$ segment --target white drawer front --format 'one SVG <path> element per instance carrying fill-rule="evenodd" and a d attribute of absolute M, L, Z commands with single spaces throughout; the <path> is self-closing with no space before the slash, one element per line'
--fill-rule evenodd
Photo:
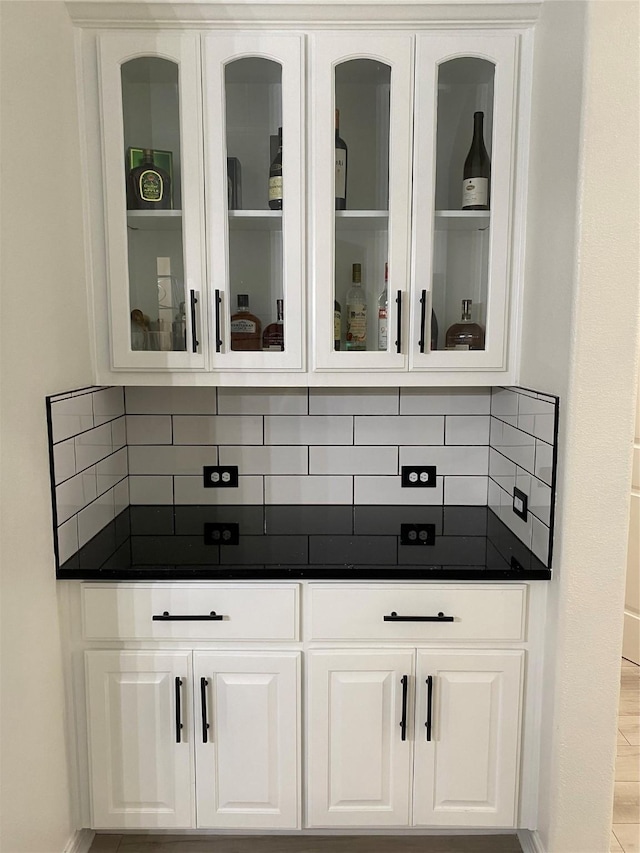
<path fill-rule="evenodd" d="M 374 586 L 362 584 L 358 586 L 316 586 L 310 590 L 311 613 L 309 639 L 314 641 L 323 640 L 365 640 L 384 641 L 388 640 L 417 641 L 441 640 L 520 641 L 525 639 L 525 587 L 474 586 L 465 588 L 451 585 L 418 586 L 414 585 Z M 436 617 L 436 621 L 417 621 L 420 617 Z M 453 617 L 452 622 L 437 616 Z M 403 621 L 412 616 L 416 621 Z"/>
<path fill-rule="evenodd" d="M 190 584 L 186 585 L 87 586 L 83 587 L 84 634 L 87 639 L 204 640 L 297 640 L 299 635 L 298 586 L 243 586 Z"/>

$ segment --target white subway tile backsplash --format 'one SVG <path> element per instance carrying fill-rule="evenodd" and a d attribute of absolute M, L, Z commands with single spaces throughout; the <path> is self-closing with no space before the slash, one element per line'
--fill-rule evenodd
<path fill-rule="evenodd" d="M 520 395 L 517 423 L 518 428 L 550 444 L 554 442 L 554 431 L 555 409 L 554 405 L 547 401 L 532 398 L 524 395 Z"/>
<path fill-rule="evenodd" d="M 398 448 L 390 446 L 363 446 L 359 447 L 347 446 L 311 446 L 309 450 L 309 474 L 354 474 L 381 474 L 396 475 L 398 471 Z"/>
<path fill-rule="evenodd" d="M 139 476 L 130 474 L 129 479 L 129 499 L 131 505 L 170 505 L 174 503 L 173 484 L 173 476 Z M 200 479 L 202 483 L 202 476 Z"/>
<path fill-rule="evenodd" d="M 97 497 L 95 468 L 91 467 L 60 484 L 56 488 L 57 523 L 60 524 L 67 520 L 77 513 Z"/>
<path fill-rule="evenodd" d="M 266 416 L 264 420 L 265 445 L 353 445 L 353 417 L 344 416 Z"/>
<path fill-rule="evenodd" d="M 66 480 L 75 475 L 76 471 L 75 456 L 75 446 L 74 439 L 70 438 L 53 446 L 54 472 L 55 484 L 58 484 Z"/>
<path fill-rule="evenodd" d="M 219 465 L 238 465 L 239 475 L 266 474 L 308 474 L 308 450 L 306 446 L 300 445 L 293 446 L 221 446 L 219 452 Z"/>
<path fill-rule="evenodd" d="M 157 387 L 138 386 L 125 388 L 125 406 L 127 414 L 175 414 L 212 415 L 216 414 L 216 389 L 212 387 Z"/>
<path fill-rule="evenodd" d="M 355 416 L 355 444 L 360 445 L 444 445 L 444 416 L 404 416 L 400 417 L 388 416 Z"/>
<path fill-rule="evenodd" d="M 114 512 L 116 516 L 126 509 L 130 505 L 129 494 L 129 481 L 127 477 L 115 485 L 113 489 L 114 499 Z"/>
<path fill-rule="evenodd" d="M 52 437 L 54 443 L 61 441 L 93 428 L 94 424 L 91 394 L 84 395 L 51 402 L 51 411 Z"/>
<path fill-rule="evenodd" d="M 308 392 L 306 388 L 261 389 L 231 388 L 218 388 L 218 414 L 225 415 L 306 415 L 308 411 Z"/>
<path fill-rule="evenodd" d="M 415 415 L 481 415 L 490 413 L 491 397 L 489 388 L 426 389 L 418 388 L 402 388 L 400 395 L 400 414 Z"/>
<path fill-rule="evenodd" d="M 126 446 L 127 442 L 126 423 L 126 417 L 124 416 L 111 422 L 112 444 L 114 451 Z"/>
<path fill-rule="evenodd" d="M 67 521 L 61 524 L 57 529 L 58 555 L 60 566 L 78 551 L 79 547 L 78 540 L 78 528 L 77 515 L 75 515 Z"/>
<path fill-rule="evenodd" d="M 349 476 L 265 476 L 265 504 L 353 504 L 353 478 Z"/>
<path fill-rule="evenodd" d="M 106 526 L 114 517 L 114 500 L 113 491 L 111 490 L 96 499 L 96 500 L 78 513 L 78 542 L 80 549 Z"/>
<path fill-rule="evenodd" d="M 215 446 L 208 445 L 204 446 L 139 445 L 128 447 L 129 461 L 129 473 L 134 475 L 143 474 L 164 474 L 203 475 L 203 466 L 218 465 L 218 452 Z"/>
<path fill-rule="evenodd" d="M 111 489 L 122 480 L 127 477 L 128 472 L 127 455 L 127 451 L 125 447 L 97 463 L 95 467 L 96 474 L 97 490 L 98 496 Z"/>
<path fill-rule="evenodd" d="M 309 392 L 309 415 L 397 415 L 399 411 L 399 388 L 368 389 L 354 388 L 334 389 L 311 388 Z"/>
<path fill-rule="evenodd" d="M 92 394 L 93 401 L 94 423 L 98 426 L 115 419 L 124 415 L 124 388 L 117 386 L 102 389 Z"/>
<path fill-rule="evenodd" d="M 501 499 L 502 490 L 498 484 L 493 479 L 489 478 L 488 485 L 488 489 L 487 506 L 500 518 L 501 511 L 502 497 Z"/>
<path fill-rule="evenodd" d="M 402 446 L 400 450 L 400 466 L 407 465 L 436 465 L 438 475 L 487 475 L 489 447 L 483 446 Z"/>
<path fill-rule="evenodd" d="M 194 416 L 173 416 L 173 442 L 177 445 L 198 445 L 215 444 L 236 445 L 240 444 L 259 445 L 263 444 L 263 418 L 259 416 L 218 416 L 214 417 Z"/>
<path fill-rule="evenodd" d="M 444 476 L 444 501 L 445 505 L 486 506 L 488 493 L 488 476 Z"/>
<path fill-rule="evenodd" d="M 354 504 L 359 505 L 399 505 L 416 506 L 441 505 L 443 501 L 443 477 L 437 477 L 436 488 L 412 488 L 402 487 L 400 475 L 396 477 L 386 476 L 355 476 L 354 481 Z"/>
<path fill-rule="evenodd" d="M 490 418 L 487 414 L 486 416 L 447 416 L 445 420 L 445 444 L 450 445 L 488 445 L 490 432 Z"/>
<path fill-rule="evenodd" d="M 553 469 L 553 447 L 539 440 L 535 440 L 535 467 L 533 471 L 537 477 L 550 486 L 552 485 Z"/>
<path fill-rule="evenodd" d="M 531 549 L 536 556 L 540 560 L 546 565 L 548 565 L 550 537 L 550 531 L 548 526 L 544 524 L 536 517 L 532 515 L 532 530 Z"/>
<path fill-rule="evenodd" d="M 532 520 L 533 516 L 529 513 L 525 522 L 513 511 L 513 497 L 500 489 L 500 507 L 498 515 L 505 525 L 510 528 L 515 535 L 525 544 L 527 548 L 531 549 L 532 525 Z"/>
<path fill-rule="evenodd" d="M 511 495 L 516 484 L 517 468 L 516 464 L 491 447 L 489 457 L 489 476 L 503 489 Z"/>
<path fill-rule="evenodd" d="M 517 426 L 518 408 L 518 400 L 520 395 L 514 390 L 506 388 L 493 388 L 491 396 L 491 415 L 513 426 Z"/>
<path fill-rule="evenodd" d="M 103 425 L 90 430 L 74 438 L 75 446 L 76 467 L 79 472 L 95 463 L 112 453 L 112 438 L 111 425 L 107 423 Z"/>
<path fill-rule="evenodd" d="M 534 474 L 534 461 L 536 440 L 531 436 L 495 418 L 491 418 L 490 442 L 493 447 L 520 467 Z"/>
<path fill-rule="evenodd" d="M 128 445 L 149 445 L 172 444 L 172 419 L 170 415 L 126 415 L 126 432 Z"/>
<path fill-rule="evenodd" d="M 527 495 L 528 501 L 528 510 L 549 527 L 550 521 L 551 499 L 551 488 L 547 485 L 533 476 L 525 472 L 518 470 L 516 481 L 516 487 Z"/>
<path fill-rule="evenodd" d="M 175 476 L 174 481 L 175 505 L 257 505 L 263 503 L 263 476 L 240 476 L 238 488 L 204 488 L 202 477 L 188 476 Z"/>

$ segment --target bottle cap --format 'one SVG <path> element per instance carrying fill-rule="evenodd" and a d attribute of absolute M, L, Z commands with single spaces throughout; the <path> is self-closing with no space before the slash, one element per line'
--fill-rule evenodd
<path fill-rule="evenodd" d="M 249 308 L 249 298 L 248 294 L 238 294 L 237 298 L 237 302 L 238 308 Z"/>
<path fill-rule="evenodd" d="M 148 161 L 146 160 L 151 160 L 153 163 L 153 149 L 150 149 L 146 148 L 144 149 L 143 150 L 143 160 Z"/>
<path fill-rule="evenodd" d="M 361 263 L 354 263 L 352 266 L 352 282 L 361 282 Z"/>

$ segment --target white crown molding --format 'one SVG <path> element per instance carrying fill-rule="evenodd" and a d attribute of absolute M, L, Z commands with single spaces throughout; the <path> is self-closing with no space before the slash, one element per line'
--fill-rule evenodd
<path fill-rule="evenodd" d="M 348 0 L 323 0 L 319 3 L 309 0 L 234 0 L 225 4 L 219 0 L 155 0 L 149 3 L 138 0 L 66 0 L 66 6 L 71 19 L 80 26 L 101 27 L 183 27 L 248 28 L 270 26 L 285 28 L 336 25 L 400 27 L 428 25 L 435 27 L 520 27 L 532 25 L 538 19 L 541 3 L 528 0 L 493 0 L 396 0 Z"/>

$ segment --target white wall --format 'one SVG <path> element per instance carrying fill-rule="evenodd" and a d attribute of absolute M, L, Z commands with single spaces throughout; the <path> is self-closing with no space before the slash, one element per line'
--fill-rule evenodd
<path fill-rule="evenodd" d="M 640 376 L 639 378 L 636 403 L 636 426 L 635 433 L 629 535 L 628 543 L 623 642 L 623 656 L 628 659 L 640 664 Z"/>
<path fill-rule="evenodd" d="M 66 763 L 63 682 L 52 543 L 45 407 L 45 395 L 88 384 L 91 380 L 86 310 L 78 142 L 72 31 L 63 2 L 14 2 L 0 3 L 2 238 L 1 431 L 2 505 L 1 549 L 2 733 L 0 849 L 5 853 L 60 853 L 73 832 Z"/>
<path fill-rule="evenodd" d="M 561 394 L 560 471 L 554 578 L 549 588 L 549 611 L 539 832 L 546 853 L 600 853 L 609 849 L 619 676 L 633 416 L 630 388 L 634 388 L 639 320 L 638 289 L 638 14 L 635 2 L 544 2 L 537 34 L 527 277 L 526 316 L 521 384 Z"/>

